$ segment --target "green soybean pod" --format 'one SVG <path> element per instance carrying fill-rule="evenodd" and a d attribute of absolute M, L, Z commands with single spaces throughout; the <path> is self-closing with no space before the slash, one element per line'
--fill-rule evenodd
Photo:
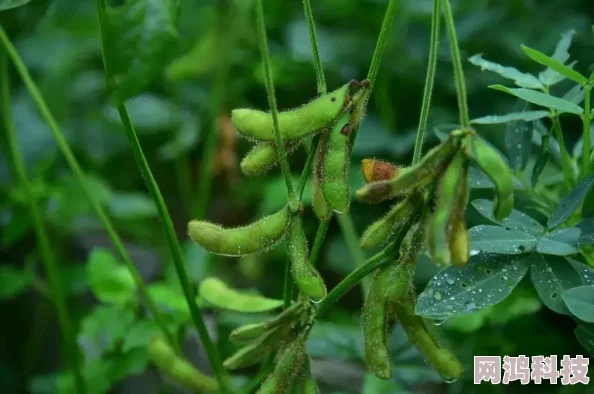
<path fill-rule="evenodd" d="M 396 176 L 390 180 L 372 182 L 357 190 L 356 197 L 364 201 L 371 203 L 376 203 L 399 196 L 410 194 L 428 185 L 437 179 L 445 169 L 458 150 L 460 137 L 456 135 L 450 135 L 450 137 L 439 145 L 430 150 L 421 161 L 413 166 L 404 168 L 397 172 Z"/>
<path fill-rule="evenodd" d="M 319 388 L 312 374 L 311 367 L 311 363 L 309 357 L 306 357 L 304 368 L 304 372 L 303 377 L 300 383 L 300 387 L 299 394 L 320 394 Z"/>
<path fill-rule="evenodd" d="M 425 326 L 422 318 L 414 314 L 414 298 L 409 296 L 404 298 L 399 302 L 394 304 L 394 312 L 410 340 L 420 351 L 435 370 L 445 379 L 449 381 L 459 379 L 463 372 L 463 367 L 457 358 L 449 351 L 439 345 Z"/>
<path fill-rule="evenodd" d="M 307 355 L 305 349 L 305 345 L 303 340 L 297 339 L 290 344 L 282 353 L 273 371 L 263 383 L 256 394 L 283 394 L 288 393 L 295 378 L 303 368 Z"/>
<path fill-rule="evenodd" d="M 435 209 L 430 221 L 429 241 L 429 245 L 432 258 L 438 263 L 445 264 L 450 262 L 450 257 L 449 242 L 451 235 L 452 223 L 452 219 L 458 219 L 465 214 L 460 210 L 466 209 L 468 169 L 468 161 L 464 151 L 459 151 L 450 163 L 440 179 L 437 187 Z"/>
<path fill-rule="evenodd" d="M 511 214 L 514 204 L 514 198 L 513 194 L 514 188 L 514 177 L 510 169 L 500 155 L 485 141 L 477 135 L 468 136 L 470 148 L 469 151 L 472 158 L 479 166 L 484 173 L 489 177 L 494 184 L 496 193 L 494 203 L 493 214 L 496 219 L 502 220 Z"/>
<path fill-rule="evenodd" d="M 373 223 L 364 231 L 361 237 L 360 246 L 366 249 L 374 248 L 384 245 L 390 241 L 392 236 L 399 227 L 408 223 L 414 215 L 418 205 L 417 203 L 419 199 L 417 195 L 411 195 L 393 206 L 386 215 Z"/>
<path fill-rule="evenodd" d="M 223 366 L 229 370 L 235 370 L 251 366 L 261 361 L 263 357 L 281 346 L 283 338 L 285 337 L 290 329 L 290 326 L 279 326 L 265 332 L 263 336 L 260 337 L 255 341 L 241 348 L 223 362 Z"/>
<path fill-rule="evenodd" d="M 198 301 L 207 305 L 211 305 L 219 309 L 229 310 L 238 312 L 253 313 L 257 313 L 264 312 L 280 308 L 283 304 L 283 300 L 270 298 L 259 295 L 244 293 L 231 288 L 225 283 L 217 277 L 208 277 L 201 281 L 199 288 L 199 297 Z"/>
<path fill-rule="evenodd" d="M 348 180 L 348 168 L 350 164 L 351 146 L 350 147 L 351 136 L 351 132 L 349 123 L 350 115 L 348 112 L 341 116 L 333 126 L 328 137 L 328 144 L 326 154 L 323 160 L 323 175 L 322 188 L 324 197 L 331 209 L 339 213 L 344 213 L 348 212 L 350 204 L 350 194 Z"/>
<path fill-rule="evenodd" d="M 312 170 L 312 208 L 319 220 L 329 220 L 332 215 L 332 210 L 329 205 L 324 196 L 322 186 L 323 188 L 323 170 L 324 158 L 327 154 L 329 133 L 323 133 L 320 137 L 314 156 Z"/>
<path fill-rule="evenodd" d="M 278 116 L 278 123 L 283 139 L 299 139 L 320 131 L 335 121 L 348 103 L 353 84 L 350 82 L 331 92 L 320 96 L 299 108 L 280 112 Z M 234 109 L 231 118 L 233 125 L 240 134 L 248 138 L 263 141 L 275 141 L 272 116 L 269 112 L 251 109 Z"/>
<path fill-rule="evenodd" d="M 191 364 L 185 360 L 177 356 L 165 340 L 159 336 L 149 339 L 148 349 L 150 358 L 161 371 L 175 382 L 184 387 L 197 392 L 218 392 L 218 384 L 216 380 L 211 377 L 206 375 L 197 369 Z"/>
<path fill-rule="evenodd" d="M 255 339 L 270 329 L 277 327 L 284 324 L 289 324 L 293 319 L 297 318 L 304 308 L 303 303 L 295 303 L 273 318 L 264 322 L 255 324 L 249 324 L 241 326 L 232 331 L 229 338 L 236 340 L 246 340 Z"/>
<path fill-rule="evenodd" d="M 470 257 L 470 241 L 466 225 L 464 220 L 459 220 L 452 224 L 451 234 L 449 244 L 451 263 L 455 265 L 463 265 L 467 263 Z"/>
<path fill-rule="evenodd" d="M 280 210 L 273 214 L 260 219 L 248 225 L 235 228 L 224 228 L 218 225 L 205 221 L 192 220 L 188 225 L 189 236 L 196 242 L 210 252 L 217 254 L 237 257 L 264 250 L 268 250 L 278 243 L 284 237 L 289 217 L 289 208 L 286 206 Z"/>
<path fill-rule="evenodd" d="M 242 160 L 240 164 L 240 167 L 243 174 L 249 176 L 256 176 L 263 175 L 268 171 L 278 165 L 278 152 L 274 143 L 275 142 L 263 142 L 255 145 L 246 155 Z M 284 144 L 287 155 L 293 153 L 300 146 L 300 141 L 291 141 Z"/>
<path fill-rule="evenodd" d="M 327 291 L 324 282 L 319 273 L 309 262 L 309 254 L 307 240 L 304 233 L 302 219 L 299 213 L 296 213 L 291 216 L 287 238 L 288 253 L 291 266 L 291 271 L 294 281 L 302 292 L 313 300 L 320 300 L 327 295 Z"/>

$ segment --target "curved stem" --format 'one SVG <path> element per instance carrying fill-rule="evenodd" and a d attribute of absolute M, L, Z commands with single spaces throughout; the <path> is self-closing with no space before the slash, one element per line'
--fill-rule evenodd
<path fill-rule="evenodd" d="M 440 34 L 441 6 L 441 0 L 434 0 L 433 5 L 431 24 L 429 55 L 426 77 L 419 122 L 417 132 L 413 156 L 412 165 L 418 163 L 422 156 L 422 148 L 428 120 L 436 69 Z"/>
<path fill-rule="evenodd" d="M 8 72 L 8 63 L 3 50 L 0 54 L 0 79 L 2 108 L 0 112 L 4 121 L 3 124 L 6 134 L 8 149 L 14 172 L 24 191 L 38 244 L 39 252 L 48 280 L 51 291 L 51 298 L 56 308 L 62 335 L 67 353 L 67 357 L 74 374 L 75 387 L 78 393 L 85 393 L 86 389 L 81 369 L 79 350 L 77 346 L 76 338 L 63 289 L 56 259 L 53 253 L 48 233 L 43 221 L 42 214 L 31 188 L 26 171 L 25 163 L 20 150 L 17 136 L 12 117 L 10 82 Z"/>
<path fill-rule="evenodd" d="M 326 220 L 320 220 L 310 255 L 310 263 L 313 267 L 317 264 L 319 257 L 320 251 L 326 237 L 327 232 L 330 222 L 331 218 Z"/>
<path fill-rule="evenodd" d="M 1 26 L 0 27 L 0 40 L 7 51 L 11 60 L 29 92 L 42 117 L 49 127 L 59 148 L 63 154 L 76 179 L 84 191 L 90 204 L 105 228 L 113 244 L 132 276 L 140 293 L 144 299 L 149 310 L 162 331 L 174 349 L 180 350 L 174 337 L 168 329 L 163 316 L 150 296 L 141 276 L 129 255 L 114 227 L 95 195 L 92 189 L 88 186 L 86 176 L 79 164 L 70 147 L 41 94 L 20 57 Z"/>
<path fill-rule="evenodd" d="M 290 208 L 294 212 L 298 210 L 299 206 L 292 183 L 290 170 L 284 145 L 278 122 L 278 111 L 275 93 L 273 77 L 271 67 L 271 63 L 267 40 L 263 7 L 262 0 L 256 0 L 256 10 L 257 30 L 261 53 L 263 64 L 265 84 L 267 91 L 268 101 L 273 121 L 273 127 L 275 136 L 275 140 L 278 153 L 280 166 L 285 180 Z"/>
<path fill-rule="evenodd" d="M 176 271 L 193 321 L 206 352 L 208 358 L 223 392 L 229 392 L 226 372 L 222 364 L 221 358 L 209 334 L 201 312 L 195 301 L 195 294 L 186 271 L 181 249 L 175 231 L 172 220 L 161 193 L 144 154 L 141 145 L 125 104 L 119 98 L 116 106 L 137 165 L 143 177 L 146 186 L 157 208 L 167 239 Z M 97 0 L 99 15 L 99 23 L 102 39 L 102 51 L 105 73 L 107 79 L 112 78 L 110 64 L 105 49 L 105 22 L 105 0 Z"/>
<path fill-rule="evenodd" d="M 469 119 L 469 114 L 466 89 L 462 63 L 457 37 L 456 33 L 454 20 L 450 0 L 444 0 L 444 14 L 450 49 L 453 64 L 455 81 L 457 94 L 457 99 L 459 111 L 459 120 L 462 128 L 468 128 L 470 124 Z"/>
<path fill-rule="evenodd" d="M 325 79 L 324 72 L 319 52 L 319 46 L 317 38 L 311 5 L 310 0 L 303 0 L 304 12 L 308 26 L 309 35 L 311 43 L 314 61 L 314 65 L 316 73 L 317 89 L 319 94 L 325 94 L 327 88 Z"/>

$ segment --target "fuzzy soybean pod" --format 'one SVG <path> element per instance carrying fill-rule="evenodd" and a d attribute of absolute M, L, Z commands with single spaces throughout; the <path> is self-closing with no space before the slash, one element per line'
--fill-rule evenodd
<path fill-rule="evenodd" d="M 327 220 L 331 218 L 332 214 L 332 210 L 325 198 L 323 192 L 323 171 L 324 159 L 327 154 L 329 133 L 323 133 L 320 137 L 314 156 L 314 159 L 312 169 L 312 208 L 319 220 Z"/>
<path fill-rule="evenodd" d="M 401 169 L 392 179 L 388 180 L 373 182 L 356 191 L 356 197 L 361 200 L 371 203 L 376 203 L 399 196 L 407 195 L 419 190 L 433 182 L 439 177 L 459 149 L 460 139 L 459 135 L 450 135 L 450 137 L 439 145 L 430 150 L 421 161 L 413 166 Z"/>
<path fill-rule="evenodd" d="M 256 394 L 282 394 L 289 393 L 292 384 L 296 376 L 300 373 L 304 366 L 304 363 L 307 357 L 304 339 L 298 338 L 285 348 L 273 371 L 262 384 Z"/>
<path fill-rule="evenodd" d="M 285 234 L 288 221 L 289 221 L 289 209 L 287 205 L 273 214 L 260 219 L 248 225 L 234 228 L 224 228 L 218 225 L 205 221 L 192 220 L 188 226 L 189 236 L 197 243 L 212 253 L 229 256 L 241 256 L 260 251 L 270 249 L 280 241 Z"/>
<path fill-rule="evenodd" d="M 514 188 L 514 176 L 510 169 L 500 155 L 485 141 L 480 137 L 476 135 L 466 137 L 469 147 L 468 151 L 472 159 L 478 164 L 481 169 L 491 180 L 494 184 L 496 193 L 494 201 L 493 214 L 496 219 L 502 220 L 511 214 L 514 204 L 514 198 L 513 194 Z"/>
<path fill-rule="evenodd" d="M 451 259 L 449 246 L 452 235 L 453 224 L 464 219 L 464 215 L 468 198 L 468 159 L 463 151 L 459 151 L 450 163 L 440 179 L 436 193 L 436 200 L 434 212 L 430 219 L 430 229 L 428 235 L 429 247 L 432 258 L 437 262 L 443 264 L 449 263 Z"/>
<path fill-rule="evenodd" d="M 418 208 L 419 196 L 414 194 L 394 205 L 386 215 L 373 223 L 362 233 L 360 244 L 361 247 L 367 249 L 378 247 L 386 244 L 390 241 L 393 234 L 401 227 L 409 223 Z"/>
<path fill-rule="evenodd" d="M 448 350 L 439 345 L 427 329 L 421 317 L 414 314 L 414 297 L 408 296 L 393 305 L 394 311 L 397 317 L 410 340 L 420 351 L 435 370 L 445 379 L 449 381 L 459 379 L 463 372 L 463 367 L 457 358 Z"/>
<path fill-rule="evenodd" d="M 241 326 L 232 331 L 230 335 L 230 339 L 237 340 L 247 340 L 256 339 L 269 330 L 291 322 L 298 317 L 301 312 L 303 311 L 304 307 L 303 303 L 295 303 L 273 318 L 264 322 L 255 324 L 249 324 Z"/>
<path fill-rule="evenodd" d="M 287 241 L 289 260 L 291 264 L 291 271 L 294 281 L 302 292 L 313 300 L 320 300 L 328 294 L 323 280 L 317 270 L 310 264 L 308 246 L 303 227 L 301 215 L 297 212 L 291 216 L 287 237 Z"/>
<path fill-rule="evenodd" d="M 350 194 L 348 182 L 348 169 L 350 162 L 350 156 L 351 152 L 350 141 L 351 132 L 349 122 L 350 114 L 345 112 L 333 126 L 328 137 L 327 149 L 325 157 L 323 159 L 323 180 L 322 185 L 324 197 L 331 209 L 339 213 L 343 213 L 348 212 L 350 204 Z"/>
<path fill-rule="evenodd" d="M 470 257 L 470 240 L 466 226 L 465 220 L 459 220 L 454 222 L 451 231 L 451 235 L 449 240 L 450 258 L 452 264 L 457 265 L 463 265 L 467 263 Z"/>
<path fill-rule="evenodd" d="M 303 138 L 320 131 L 333 123 L 343 111 L 344 107 L 348 105 L 353 83 L 350 82 L 331 92 L 320 96 L 299 108 L 283 111 L 278 114 L 278 123 L 282 137 L 286 140 Z M 250 139 L 262 141 L 275 141 L 272 116 L 269 112 L 251 109 L 234 109 L 231 118 L 233 125 L 240 134 Z"/>
<path fill-rule="evenodd" d="M 263 142 L 255 145 L 246 155 L 242 160 L 240 164 L 240 167 L 243 174 L 249 176 L 258 176 L 263 175 L 268 171 L 278 165 L 278 152 L 274 143 L 275 142 Z M 300 146 L 300 140 L 292 141 L 284 143 L 287 155 L 293 153 Z"/>
<path fill-rule="evenodd" d="M 320 394 L 319 388 L 312 374 L 311 367 L 311 363 L 309 357 L 306 357 L 305 364 L 303 370 L 303 376 L 301 381 L 299 385 L 300 390 L 299 391 L 300 394 Z"/>
<path fill-rule="evenodd" d="M 181 386 L 201 393 L 206 392 L 211 393 L 218 392 L 218 385 L 215 379 L 204 374 L 187 361 L 177 356 L 175 353 L 163 338 L 157 336 L 150 339 L 148 347 L 150 358 L 161 371 L 175 382 Z"/>
<path fill-rule="evenodd" d="M 400 170 L 400 167 L 392 163 L 376 159 L 363 159 L 361 162 L 361 168 L 362 174 L 366 183 L 389 180 L 395 178 L 398 174 Z"/>
<path fill-rule="evenodd" d="M 229 370 L 235 370 L 251 366 L 261 361 L 263 357 L 281 346 L 283 338 L 285 337 L 290 329 L 290 325 L 282 325 L 273 328 L 267 331 L 255 341 L 241 348 L 231 356 L 224 361 L 223 366 Z"/>

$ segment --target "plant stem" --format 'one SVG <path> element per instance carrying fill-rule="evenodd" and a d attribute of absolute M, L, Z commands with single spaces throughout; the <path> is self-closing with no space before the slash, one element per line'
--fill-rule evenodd
<path fill-rule="evenodd" d="M 309 35 L 311 43 L 314 61 L 314 64 L 316 75 L 317 86 L 318 94 L 322 94 L 326 93 L 327 88 L 325 79 L 324 72 L 319 52 L 319 46 L 317 38 L 311 5 L 310 0 L 303 0 L 304 12 L 308 26 Z"/>
<path fill-rule="evenodd" d="M 553 128 L 556 137 L 559 143 L 560 150 L 561 154 L 561 165 L 565 180 L 565 183 L 570 190 L 573 186 L 573 175 L 571 163 L 569 155 L 565 144 L 564 137 L 560 123 L 558 114 L 554 114 L 552 117 Z"/>
<path fill-rule="evenodd" d="M 77 393 L 86 393 L 86 388 L 81 370 L 80 357 L 76 337 L 70 315 L 67 308 L 67 304 L 62 285 L 57 262 L 52 250 L 51 243 L 43 221 L 43 216 L 32 190 L 26 171 L 25 163 L 20 150 L 16 131 L 13 122 L 7 58 L 4 50 L 0 54 L 0 81 L 2 106 L 1 110 L 7 141 L 8 149 L 14 172 L 24 191 L 38 244 L 39 252 L 48 280 L 51 291 L 51 297 L 56 309 L 64 343 L 67 350 L 67 357 L 74 374 L 75 385 Z"/>
<path fill-rule="evenodd" d="M 379 70 L 379 67 L 382 59 L 387 40 L 387 36 L 391 29 L 391 28 L 399 1 L 395 0 L 390 0 L 387 8 L 384 17 L 372 59 L 368 73 L 367 78 L 370 82 L 369 88 L 367 92 L 367 100 L 373 88 Z"/>
<path fill-rule="evenodd" d="M 456 33 L 454 20 L 450 0 L 444 0 L 444 13 L 450 48 L 451 56 L 453 63 L 459 113 L 459 120 L 462 128 L 468 128 L 470 124 L 469 119 L 469 114 L 466 89 L 462 63 L 457 37 Z"/>
<path fill-rule="evenodd" d="M 290 306 L 293 295 L 293 282 L 291 272 L 291 262 L 288 260 L 286 260 L 285 263 L 284 281 L 283 288 L 283 308 L 286 309 Z M 287 249 L 288 251 L 288 244 Z"/>
<path fill-rule="evenodd" d="M 354 261 L 357 268 L 365 264 L 366 257 L 359 245 L 359 237 L 357 234 L 350 214 L 346 213 L 345 214 L 337 215 L 338 222 L 345 239 L 346 244 L 350 255 Z M 362 289 L 364 296 L 368 292 L 370 284 L 369 278 L 363 278 Z"/>
<path fill-rule="evenodd" d="M 365 261 L 365 263 L 359 266 L 346 277 L 336 286 L 328 294 L 318 305 L 317 314 L 318 318 L 325 314 L 336 301 L 337 301 L 353 287 L 357 285 L 362 279 L 375 270 L 388 263 L 390 261 L 385 258 L 387 254 L 385 249 Z"/>
<path fill-rule="evenodd" d="M 310 255 L 310 263 L 313 267 L 316 265 L 319 258 L 320 251 L 323 244 L 324 243 L 331 218 L 326 220 L 320 220 Z M 342 215 L 338 215 L 339 217 Z"/>
<path fill-rule="evenodd" d="M 141 276 L 138 270 L 134 264 L 109 218 L 87 183 L 86 176 L 79 164 L 63 134 L 49 109 L 38 88 L 31 77 L 25 65 L 0 25 L 0 40 L 7 51 L 11 60 L 29 92 L 42 117 L 49 127 L 59 148 L 63 154 L 76 179 L 83 189 L 92 208 L 100 219 L 115 247 L 131 274 L 139 290 L 156 322 L 174 349 L 179 351 L 179 347 L 173 336 L 167 328 L 163 316 L 150 296 Z"/>
<path fill-rule="evenodd" d="M 416 138 L 413 156 L 412 165 L 418 163 L 422 156 L 423 142 L 426 130 L 428 120 L 436 69 L 440 35 L 441 5 L 441 0 L 433 0 L 433 7 L 431 25 L 429 56 L 426 76 L 419 123 Z"/>
<path fill-rule="evenodd" d="M 176 235 L 173 223 L 164 200 L 144 154 L 141 145 L 125 104 L 118 99 L 116 106 L 137 165 L 142 175 L 148 190 L 157 208 L 166 235 L 176 271 L 193 321 L 203 345 L 211 366 L 215 374 L 220 387 L 223 392 L 230 392 L 226 372 L 222 364 L 221 358 L 209 334 L 201 312 L 194 299 L 195 294 L 186 271 L 181 248 Z M 105 28 L 105 0 L 97 0 L 99 15 L 99 23 L 102 39 L 102 50 L 105 74 L 108 79 L 112 77 L 111 68 L 105 50 L 106 35 Z"/>
<path fill-rule="evenodd" d="M 268 101 L 273 121 L 273 127 L 275 136 L 275 140 L 278 153 L 280 166 L 285 180 L 289 203 L 291 211 L 296 212 L 299 208 L 299 203 L 296 197 L 292 183 L 290 170 L 284 145 L 278 121 L 278 112 L 273 79 L 270 56 L 268 47 L 263 7 L 262 0 L 256 0 L 256 12 L 257 30 L 263 64 L 265 84 L 267 91 Z"/>
<path fill-rule="evenodd" d="M 590 108 L 591 106 L 591 91 L 592 87 L 588 85 L 584 87 L 585 98 L 584 99 L 583 136 L 582 159 L 582 178 L 588 177 L 590 170 L 590 162 L 591 140 L 591 130 L 590 132 L 591 124 Z"/>

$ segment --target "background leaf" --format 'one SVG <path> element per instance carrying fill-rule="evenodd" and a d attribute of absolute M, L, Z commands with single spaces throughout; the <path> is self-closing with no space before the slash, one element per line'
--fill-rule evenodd
<path fill-rule="evenodd" d="M 573 81 L 583 85 L 587 83 L 588 79 L 576 71 L 569 67 L 565 65 L 561 62 L 542 53 L 536 50 L 523 45 L 522 48 L 525 53 L 533 60 L 539 63 L 544 65 L 563 76 L 572 80 Z"/>
<path fill-rule="evenodd" d="M 515 84 L 523 88 L 538 89 L 543 88 L 543 84 L 534 76 L 530 74 L 521 72 L 515 68 L 503 66 L 485 59 L 480 55 L 474 55 L 468 59 L 473 65 L 478 66 L 483 70 L 494 72 L 505 78 L 513 80 Z"/>
<path fill-rule="evenodd" d="M 528 266 L 526 262 L 527 256 L 512 257 L 503 255 L 487 254 L 479 254 L 471 257 L 470 261 L 465 266 L 448 266 L 433 277 L 423 292 L 419 295 L 415 310 L 415 314 L 434 319 L 444 319 L 451 316 L 469 314 L 500 302 L 508 296 L 528 271 Z"/>
<path fill-rule="evenodd" d="M 0 300 L 8 300 L 16 297 L 28 290 L 32 283 L 33 279 L 30 273 L 25 271 L 14 268 L 7 265 L 0 266 Z"/>
<path fill-rule="evenodd" d="M 508 125 L 505 137 L 505 142 L 506 154 L 510 161 L 510 167 L 514 170 L 523 170 L 527 165 L 531 152 L 533 128 L 533 123 L 521 120 Z"/>
<path fill-rule="evenodd" d="M 518 121 L 522 120 L 526 122 L 529 122 L 537 119 L 541 119 L 549 116 L 549 112 L 540 110 L 538 111 L 531 111 L 515 112 L 504 115 L 490 115 L 478 118 L 472 119 L 470 122 L 473 124 L 498 124 Z"/>
<path fill-rule="evenodd" d="M 594 323 L 594 286 L 580 286 L 578 287 L 572 288 L 565 291 L 562 296 L 569 311 L 580 320 L 590 323 Z"/>
<path fill-rule="evenodd" d="M 561 34 L 561 38 L 558 42 L 554 51 L 551 57 L 556 60 L 564 64 L 568 60 L 570 56 L 568 50 L 571 44 L 573 36 L 576 34 L 575 30 L 571 29 Z M 539 74 L 539 79 L 544 85 L 550 86 L 559 82 L 563 80 L 563 76 L 551 68 L 548 68 L 540 73 Z"/>
<path fill-rule="evenodd" d="M 30 2 L 32 0 L 0 0 L 0 11 L 7 10 L 13 8 L 19 7 L 26 4 Z"/>
<path fill-rule="evenodd" d="M 544 304 L 549 308 L 554 311 L 561 314 L 570 314 L 562 298 L 563 292 L 571 288 L 581 286 L 582 281 L 578 273 L 573 267 L 565 258 L 556 256 L 551 256 L 533 255 L 531 262 L 531 278 L 535 288 Z"/>
<path fill-rule="evenodd" d="M 579 228 L 574 227 L 570 228 L 559 229 L 546 234 L 538 242 L 536 250 L 542 254 L 557 255 L 561 256 L 574 254 L 579 252 L 578 245 L 578 241 L 581 231 Z"/>
<path fill-rule="evenodd" d="M 594 174 L 592 174 L 578 184 L 569 194 L 562 199 L 549 219 L 547 225 L 551 229 L 556 227 L 565 222 L 578 207 L 587 195 L 594 182 Z"/>
<path fill-rule="evenodd" d="M 552 96 L 538 91 L 522 88 L 508 88 L 502 85 L 490 85 L 489 88 L 502 91 L 515 96 L 521 99 L 534 104 L 545 107 L 557 110 L 557 111 L 571 113 L 579 115 L 583 114 L 583 108 L 577 105 L 558 97 Z"/>
<path fill-rule="evenodd" d="M 105 303 L 124 304 L 135 300 L 136 296 L 135 292 L 136 286 L 134 280 L 127 267 L 118 263 L 116 259 L 108 250 L 101 248 L 95 248 L 90 255 L 87 270 L 89 282 L 95 296 L 101 301 Z"/>

